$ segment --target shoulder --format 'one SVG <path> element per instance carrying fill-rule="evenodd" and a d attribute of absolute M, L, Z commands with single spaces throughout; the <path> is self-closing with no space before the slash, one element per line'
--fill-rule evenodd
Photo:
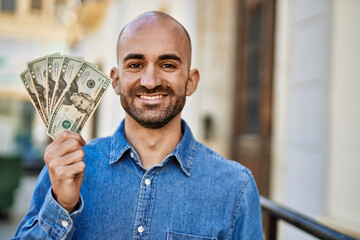
<path fill-rule="evenodd" d="M 96 138 L 92 140 L 84 146 L 84 150 L 86 151 L 90 151 L 103 150 L 110 149 L 111 141 L 111 137 L 109 136 L 107 137 Z"/>
<path fill-rule="evenodd" d="M 208 166 L 209 167 L 220 167 L 221 170 L 226 170 L 233 171 L 236 173 L 242 173 L 246 175 L 251 175 L 251 171 L 240 163 L 226 158 L 220 154 L 201 143 L 200 142 L 196 142 L 197 146 L 196 150 L 197 152 L 197 161 L 200 161 L 203 165 L 204 163 L 204 167 Z"/>
<path fill-rule="evenodd" d="M 241 164 L 235 161 L 227 159 L 223 156 L 201 143 L 196 141 L 197 146 L 196 149 L 196 161 L 193 163 L 199 167 L 201 172 L 206 172 L 211 174 L 211 178 L 222 179 L 228 184 L 234 184 L 238 186 L 241 185 L 247 185 L 247 183 L 253 179 L 251 171 L 247 168 Z"/>
<path fill-rule="evenodd" d="M 208 192 L 215 192 L 220 196 L 226 196 L 226 200 L 224 200 L 234 207 L 234 213 L 238 211 L 238 209 L 244 207 L 248 201 L 252 202 L 253 201 L 258 202 L 259 197 L 257 187 L 253 176 L 250 170 L 241 164 L 235 161 L 229 160 L 201 143 L 197 142 L 196 155 L 191 174 L 191 176 L 195 175 L 196 181 L 200 183 L 205 189 L 212 189 Z"/>
<path fill-rule="evenodd" d="M 111 147 L 111 138 L 109 135 L 108 137 L 96 138 L 92 140 L 83 147 L 83 148 L 85 152 L 85 157 L 86 159 L 91 158 L 95 158 L 99 159 L 99 157 L 100 155 L 102 159 L 103 158 L 110 155 Z"/>

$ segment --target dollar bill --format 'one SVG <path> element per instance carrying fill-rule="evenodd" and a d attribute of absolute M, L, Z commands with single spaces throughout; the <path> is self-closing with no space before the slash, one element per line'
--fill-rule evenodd
<path fill-rule="evenodd" d="M 55 87 L 57 81 L 59 77 L 61 68 L 63 61 L 64 57 L 59 55 L 60 56 L 51 56 L 47 58 L 47 104 L 48 108 L 47 108 L 49 117 L 51 114 L 51 102 Z"/>
<path fill-rule="evenodd" d="M 47 134 L 53 139 L 57 137 L 62 131 L 67 130 L 80 133 L 87 120 L 92 114 L 94 112 L 112 81 L 110 78 L 93 66 L 85 62 L 81 66 L 74 78 L 64 91 L 64 92 L 55 107 L 52 113 L 51 120 L 50 118 Z"/>
<path fill-rule="evenodd" d="M 48 124 L 45 118 L 41 108 L 38 101 L 35 91 L 36 91 L 33 85 L 31 77 L 29 71 L 28 73 L 28 69 L 27 69 L 21 73 L 20 76 L 21 79 L 29 95 L 30 99 L 31 102 L 37 111 L 41 119 L 42 119 L 46 126 L 48 126 Z"/>
<path fill-rule="evenodd" d="M 47 96 L 47 75 L 46 77 L 47 71 L 46 72 L 47 66 L 47 59 L 48 55 L 43 57 L 39 58 L 27 63 L 29 72 L 30 73 L 33 84 L 37 98 L 43 114 L 47 122 L 49 117 L 48 114 L 47 100 L 46 102 Z M 53 54 L 48 56 L 58 55 L 58 53 Z"/>
<path fill-rule="evenodd" d="M 54 110 L 54 109 L 62 95 L 65 93 L 64 90 L 67 89 L 69 84 L 76 74 L 84 62 L 82 59 L 83 58 L 65 56 L 62 64 L 60 73 L 56 83 L 51 101 L 50 112 L 52 114 Z"/>

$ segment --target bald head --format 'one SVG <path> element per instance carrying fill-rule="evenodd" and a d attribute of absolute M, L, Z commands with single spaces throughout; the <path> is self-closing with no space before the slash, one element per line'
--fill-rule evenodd
<path fill-rule="evenodd" d="M 188 58 L 187 60 L 189 64 L 189 69 L 191 64 L 191 42 L 190 37 L 187 31 L 182 24 L 181 24 L 175 19 L 169 15 L 162 12 L 154 11 L 150 11 L 152 12 L 147 12 L 142 14 L 134 19 L 125 26 L 120 33 L 118 38 L 117 47 L 117 59 L 119 64 L 119 53 L 121 49 L 125 43 L 124 39 L 127 38 L 133 34 L 146 28 L 149 31 L 150 35 L 155 28 L 163 28 L 164 31 L 170 31 L 178 38 L 182 38 L 182 44 L 184 45 L 184 49 Z M 154 30 L 154 34 L 156 34 Z"/>

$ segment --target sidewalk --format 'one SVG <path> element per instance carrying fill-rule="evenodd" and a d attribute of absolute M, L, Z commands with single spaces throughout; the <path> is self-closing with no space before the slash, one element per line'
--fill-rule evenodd
<path fill-rule="evenodd" d="M 5 219 L 0 219 L 0 240 L 6 240 L 11 239 L 14 235 L 16 230 L 19 223 L 27 212 L 31 197 L 36 180 L 37 176 L 23 176 L 21 180 L 20 185 L 15 194 L 15 201 L 10 211 L 8 219 L 4 220 Z"/>

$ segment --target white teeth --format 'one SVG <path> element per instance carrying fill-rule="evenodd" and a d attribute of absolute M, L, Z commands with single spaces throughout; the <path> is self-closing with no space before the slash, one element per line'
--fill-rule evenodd
<path fill-rule="evenodd" d="M 162 98 L 163 96 L 162 95 L 158 95 L 152 96 L 141 95 L 140 97 L 144 99 L 152 100 Z"/>

